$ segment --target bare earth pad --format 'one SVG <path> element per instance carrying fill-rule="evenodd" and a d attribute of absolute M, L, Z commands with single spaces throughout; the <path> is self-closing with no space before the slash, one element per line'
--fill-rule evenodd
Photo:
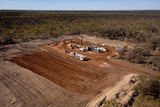
<path fill-rule="evenodd" d="M 103 70 L 101 69 L 96 70 L 91 64 L 90 66 L 84 63 L 74 59 L 67 57 L 62 57 L 60 53 L 58 53 L 51 51 L 46 52 L 44 51 L 36 51 L 31 54 L 27 54 L 22 56 L 12 58 L 11 61 L 16 63 L 19 65 L 29 69 L 34 72 L 50 80 L 63 87 L 67 89 L 81 93 L 90 93 L 98 90 L 97 89 L 97 88 L 101 88 L 101 85 L 103 84 L 102 80 L 107 79 L 107 73 L 101 71 Z"/>

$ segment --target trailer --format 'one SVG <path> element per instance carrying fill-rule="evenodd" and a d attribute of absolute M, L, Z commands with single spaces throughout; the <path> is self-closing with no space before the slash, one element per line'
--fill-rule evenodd
<path fill-rule="evenodd" d="M 87 59 L 87 57 L 81 54 L 75 53 L 76 52 L 71 52 L 70 51 L 69 56 L 71 56 L 82 61 L 88 60 Z"/>

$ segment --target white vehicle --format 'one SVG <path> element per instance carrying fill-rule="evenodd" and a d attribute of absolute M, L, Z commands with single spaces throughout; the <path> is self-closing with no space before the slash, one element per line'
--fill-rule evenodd
<path fill-rule="evenodd" d="M 82 60 L 82 61 L 87 60 L 87 57 L 81 54 L 76 53 L 74 52 L 70 52 L 69 55 L 77 59 Z"/>
<path fill-rule="evenodd" d="M 81 48 L 78 50 L 85 52 L 87 50 L 85 48 Z"/>
<path fill-rule="evenodd" d="M 71 56 L 75 56 L 76 53 L 74 52 L 70 52 L 69 55 Z"/>
<path fill-rule="evenodd" d="M 103 47 L 98 48 L 103 51 L 105 51 L 107 50 Z"/>

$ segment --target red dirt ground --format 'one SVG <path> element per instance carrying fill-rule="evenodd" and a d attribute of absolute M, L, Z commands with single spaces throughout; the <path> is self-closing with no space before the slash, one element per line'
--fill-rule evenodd
<path fill-rule="evenodd" d="M 74 44 L 80 44 L 80 42 L 77 38 L 73 40 L 67 40 L 65 44 L 62 42 L 56 44 L 58 45 L 52 44 L 45 46 L 41 46 L 42 50 L 36 51 L 31 54 L 21 55 L 17 57 L 12 58 L 11 61 L 23 67 L 27 68 L 36 73 L 50 80 L 64 88 L 73 91 L 84 94 L 95 93 L 100 91 L 104 89 L 108 86 L 112 85 L 117 82 L 122 75 L 127 74 L 133 72 L 137 73 L 137 72 L 146 74 L 145 70 L 141 70 L 137 69 L 130 64 L 130 66 L 117 63 L 106 58 L 106 57 L 111 55 L 115 55 L 116 51 L 113 47 L 105 46 L 106 47 L 108 51 L 104 53 L 88 52 L 81 52 L 77 49 L 71 49 L 67 44 L 71 43 Z M 85 61 L 81 61 L 77 59 L 73 58 L 68 55 L 68 53 L 65 53 L 65 50 L 69 52 L 73 51 L 87 56 L 87 57 L 91 59 L 92 60 Z M 84 42 L 83 41 L 83 45 L 90 45 L 94 43 Z"/>

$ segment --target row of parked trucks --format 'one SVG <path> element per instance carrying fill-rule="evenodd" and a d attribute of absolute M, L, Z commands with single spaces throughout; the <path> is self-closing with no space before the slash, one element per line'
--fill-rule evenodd
<path fill-rule="evenodd" d="M 102 47 L 97 47 L 93 45 L 94 46 L 83 46 L 75 44 L 68 44 L 68 47 L 69 45 L 72 49 L 77 48 L 81 51 L 85 52 L 90 51 L 101 52 L 102 53 L 107 51 L 106 48 Z"/>

